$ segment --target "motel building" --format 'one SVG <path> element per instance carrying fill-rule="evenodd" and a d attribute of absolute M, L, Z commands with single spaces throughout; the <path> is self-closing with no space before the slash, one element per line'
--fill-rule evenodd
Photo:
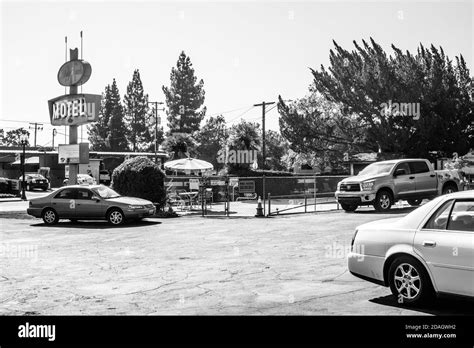
<path fill-rule="evenodd" d="M 49 173 L 49 179 L 52 187 L 58 187 L 63 186 L 63 181 L 66 177 L 66 164 L 59 164 L 57 148 L 40 148 L 26 147 L 25 152 L 25 173 L 45 173 Z M 156 153 L 140 152 L 103 152 L 89 151 L 89 163 L 80 165 L 79 173 L 84 174 L 91 174 L 99 184 L 99 170 L 107 170 L 111 172 L 128 158 L 139 156 L 144 156 L 154 160 Z M 21 159 L 22 147 L 0 146 L 0 177 L 11 179 L 18 179 L 22 176 Z M 167 160 L 168 154 L 162 151 L 158 151 L 156 155 L 158 162 L 160 165 Z"/>

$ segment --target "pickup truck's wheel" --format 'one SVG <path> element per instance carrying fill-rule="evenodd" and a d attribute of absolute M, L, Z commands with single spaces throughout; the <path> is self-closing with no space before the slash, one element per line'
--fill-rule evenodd
<path fill-rule="evenodd" d="M 373 205 L 376 210 L 380 212 L 384 212 L 390 210 L 391 207 L 393 203 L 393 199 L 391 194 L 389 191 L 385 190 L 380 190 L 377 194 L 374 202 Z"/>
<path fill-rule="evenodd" d="M 113 225 L 119 225 L 123 224 L 125 219 L 124 216 L 123 212 L 119 209 L 117 208 L 113 208 L 108 212 L 107 217 L 108 222 Z"/>
<path fill-rule="evenodd" d="M 429 276 L 421 263 L 412 257 L 403 255 L 394 260 L 390 266 L 388 274 L 390 288 L 394 296 L 396 296 L 399 303 L 406 304 L 413 304 L 425 302 L 432 300 L 434 296 L 434 291 Z"/>
<path fill-rule="evenodd" d="M 42 216 L 43 220 L 46 225 L 53 225 L 57 223 L 59 219 L 59 217 L 55 210 L 51 208 L 48 208 L 43 211 Z"/>
<path fill-rule="evenodd" d="M 345 203 L 340 203 L 341 206 L 343 210 L 345 210 L 347 212 L 351 212 L 355 211 L 358 207 L 358 205 L 353 205 Z"/>
<path fill-rule="evenodd" d="M 448 194 L 453 193 L 458 191 L 457 187 L 455 185 L 451 184 L 448 184 L 444 186 L 442 190 L 442 194 Z"/>
<path fill-rule="evenodd" d="M 415 206 L 419 206 L 423 200 L 421 199 L 414 199 L 406 201 L 410 204 L 408 205 Z"/>

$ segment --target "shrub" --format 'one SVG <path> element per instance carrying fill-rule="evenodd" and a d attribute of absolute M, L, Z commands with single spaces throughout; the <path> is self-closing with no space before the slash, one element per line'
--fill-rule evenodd
<path fill-rule="evenodd" d="M 166 198 L 166 191 L 164 187 L 164 180 L 165 174 L 155 163 L 146 157 L 140 156 L 125 161 L 113 171 L 112 178 L 112 188 L 122 195 L 137 197 L 149 200 L 156 204 L 160 210 L 164 205 Z"/>

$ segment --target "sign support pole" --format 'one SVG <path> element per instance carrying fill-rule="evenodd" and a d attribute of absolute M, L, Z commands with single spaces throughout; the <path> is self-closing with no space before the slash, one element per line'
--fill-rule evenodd
<path fill-rule="evenodd" d="M 79 164 L 69 164 L 69 184 L 76 185 L 77 183 L 77 176 L 79 169 Z M 78 125 L 70 125 L 69 128 L 69 144 L 78 144 Z M 70 49 L 70 60 L 78 60 L 78 48 L 74 49 Z M 72 85 L 69 89 L 69 95 L 77 94 L 78 89 L 77 85 Z"/>

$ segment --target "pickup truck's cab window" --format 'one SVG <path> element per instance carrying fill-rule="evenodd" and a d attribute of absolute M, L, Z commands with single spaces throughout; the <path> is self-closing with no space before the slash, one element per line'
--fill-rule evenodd
<path fill-rule="evenodd" d="M 410 162 L 409 165 L 411 169 L 411 173 L 416 174 L 421 173 L 425 173 L 429 172 L 429 168 L 426 162 L 422 161 L 417 161 L 413 162 Z"/>
<path fill-rule="evenodd" d="M 406 175 L 410 174 L 410 168 L 408 163 L 405 162 L 403 163 L 398 164 L 395 170 L 396 173 L 400 169 L 405 171 L 405 173 L 399 175 Z"/>

